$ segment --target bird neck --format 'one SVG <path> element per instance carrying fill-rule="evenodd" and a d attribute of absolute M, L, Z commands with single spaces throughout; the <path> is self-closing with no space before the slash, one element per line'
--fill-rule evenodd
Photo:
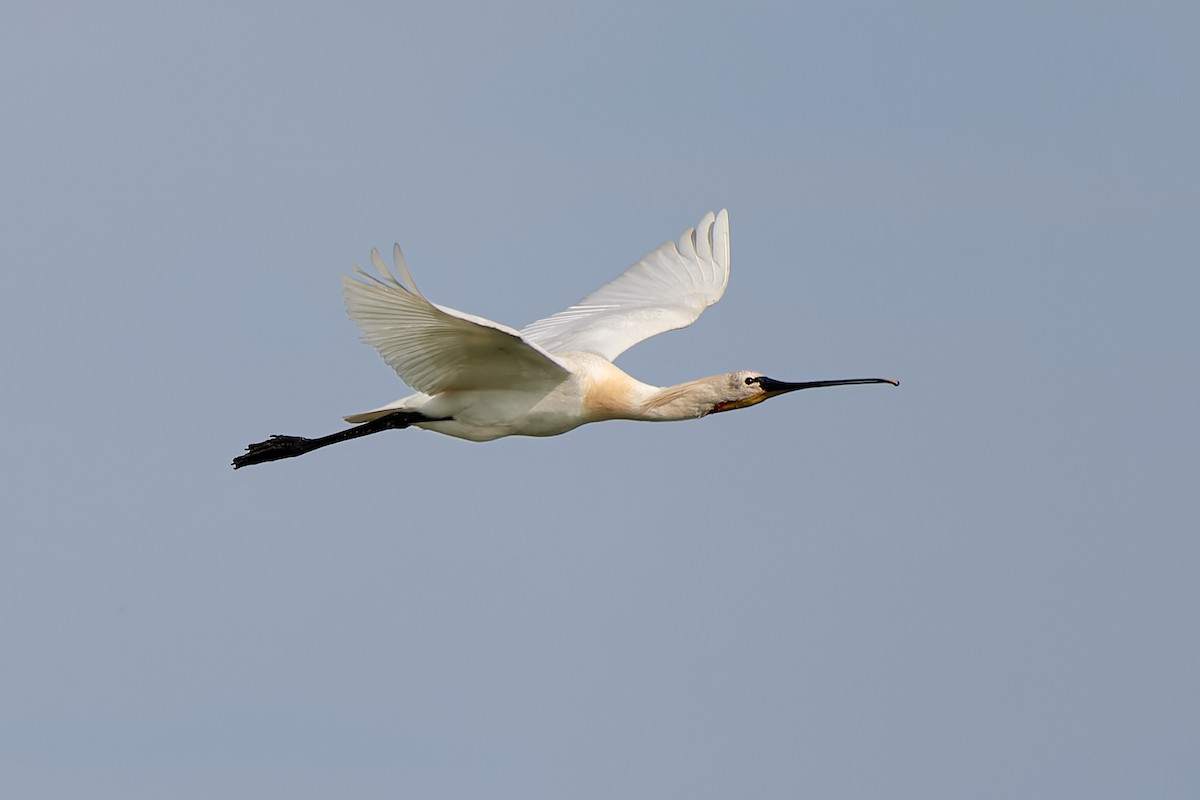
<path fill-rule="evenodd" d="M 586 363 L 586 380 L 583 404 L 586 415 L 594 420 L 611 419 L 627 419 L 645 421 L 668 421 L 693 419 L 711 412 L 715 404 L 723 399 L 717 386 L 725 381 L 719 377 L 707 378 L 667 387 L 657 387 L 637 380 L 605 360 L 594 358 Z"/>
<path fill-rule="evenodd" d="M 638 419 L 650 421 L 672 421 L 692 419 L 707 415 L 724 397 L 723 391 L 725 380 L 723 376 L 714 376 L 671 386 L 656 388 L 644 399 L 639 408 L 640 415 Z"/>

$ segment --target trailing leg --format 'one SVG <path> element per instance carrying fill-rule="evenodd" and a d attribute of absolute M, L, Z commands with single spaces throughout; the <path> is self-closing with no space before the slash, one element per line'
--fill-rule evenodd
<path fill-rule="evenodd" d="M 312 439 L 297 436 L 275 435 L 264 441 L 248 445 L 244 454 L 233 459 L 232 464 L 235 470 L 245 466 L 298 456 L 329 445 L 392 429 L 403 429 L 420 422 L 437 421 L 418 412 L 398 411 L 371 421 L 323 437 Z"/>

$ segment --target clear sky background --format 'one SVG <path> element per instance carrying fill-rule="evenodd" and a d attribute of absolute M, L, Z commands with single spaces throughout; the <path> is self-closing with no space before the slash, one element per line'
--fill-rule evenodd
<path fill-rule="evenodd" d="M 1197 499 L 1200 297 L 1200 11 L 1195 3 L 263 3 L 12 3 L 0 10 L 0 235 L 4 434 L 0 565 L 0 795 L 33 798 L 1195 798 L 1200 790 L 1200 503 Z M 399 239 L 423 288 L 435 301 L 517 326 L 563 308 L 720 206 L 732 213 L 732 278 L 726 298 L 691 328 L 644 343 L 618 362 L 634 376 L 660 385 L 745 367 L 787 380 L 894 375 L 903 386 L 830 388 L 687 424 L 602 423 L 560 437 L 472 444 L 418 431 L 393 432 L 235 473 L 228 460 L 269 433 L 321 435 L 341 428 L 340 416 L 400 398 L 407 390 L 344 316 L 338 275 Z"/>

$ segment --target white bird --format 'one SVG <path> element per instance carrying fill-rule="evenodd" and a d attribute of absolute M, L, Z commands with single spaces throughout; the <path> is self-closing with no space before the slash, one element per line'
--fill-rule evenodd
<path fill-rule="evenodd" d="M 363 337 L 416 393 L 379 408 L 345 417 L 354 427 L 317 439 L 278 435 L 250 446 L 232 462 L 235 468 L 300 455 L 327 445 L 386 430 L 413 426 L 472 441 L 487 441 L 510 435 L 547 436 L 562 434 L 586 423 L 616 419 L 652 421 L 686 420 L 753 405 L 772 397 L 802 389 L 849 384 L 884 383 L 898 386 L 898 380 L 877 378 L 829 380 L 786 383 L 746 369 L 666 387 L 642 383 L 611 363 L 626 349 L 657 334 L 688 326 L 723 296 L 729 277 L 729 230 L 727 210 L 707 214 L 675 243 L 666 243 L 568 309 L 532 323 L 519 331 L 483 318 L 431 303 L 417 288 L 398 244 L 393 248 L 397 277 L 374 249 L 370 255 L 379 277 L 354 267 L 357 277 L 342 278 L 348 315 L 363 330 Z"/>

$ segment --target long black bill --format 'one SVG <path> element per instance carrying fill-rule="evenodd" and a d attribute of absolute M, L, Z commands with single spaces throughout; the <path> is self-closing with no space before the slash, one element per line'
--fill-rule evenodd
<path fill-rule="evenodd" d="M 784 382 L 765 377 L 761 377 L 758 382 L 765 393 L 771 396 L 804 389 L 844 385 L 884 383 L 899 387 L 899 381 L 894 379 L 872 378 L 830 380 L 799 382 Z"/>

